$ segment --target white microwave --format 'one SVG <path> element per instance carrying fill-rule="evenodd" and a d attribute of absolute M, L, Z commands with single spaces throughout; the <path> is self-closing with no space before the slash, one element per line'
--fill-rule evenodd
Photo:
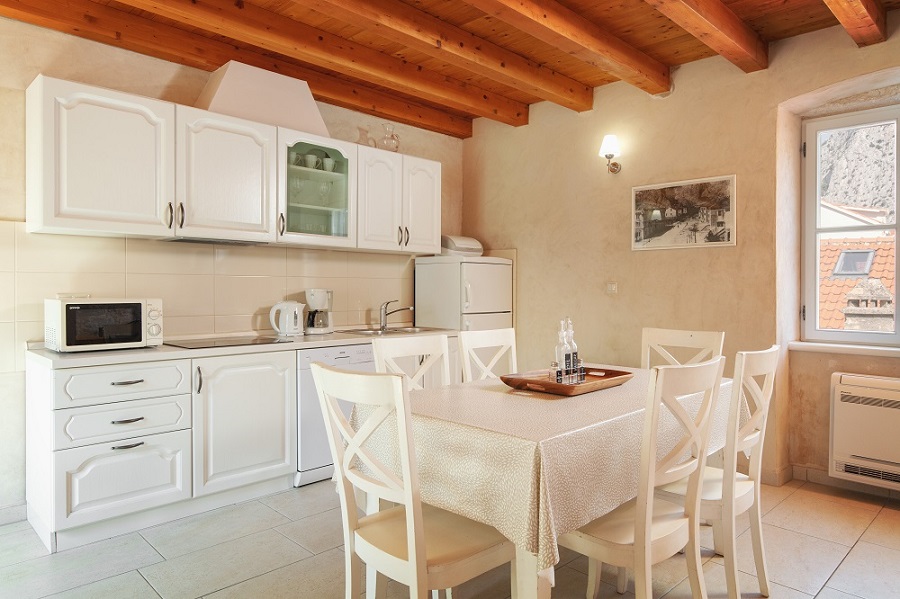
<path fill-rule="evenodd" d="M 45 348 L 59 352 L 67 352 L 135 348 L 161 345 L 163 340 L 163 312 L 161 299 L 96 299 L 73 298 L 69 299 L 44 299 Z"/>

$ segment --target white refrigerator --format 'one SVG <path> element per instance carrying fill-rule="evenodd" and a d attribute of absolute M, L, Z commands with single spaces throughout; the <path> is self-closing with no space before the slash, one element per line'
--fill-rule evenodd
<path fill-rule="evenodd" d="M 512 261 L 504 258 L 456 256 L 431 256 L 415 258 L 415 326 L 467 330 L 482 330 L 513 327 L 512 302 Z"/>

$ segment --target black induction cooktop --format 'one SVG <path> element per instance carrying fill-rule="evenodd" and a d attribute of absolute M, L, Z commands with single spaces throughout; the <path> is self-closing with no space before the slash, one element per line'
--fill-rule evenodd
<path fill-rule="evenodd" d="M 195 349 L 236 346 L 273 344 L 277 343 L 290 342 L 290 340 L 276 337 L 269 337 L 261 336 L 259 337 L 233 337 L 211 338 L 200 338 L 186 339 L 174 341 L 164 341 L 165 345 L 188 349 Z"/>

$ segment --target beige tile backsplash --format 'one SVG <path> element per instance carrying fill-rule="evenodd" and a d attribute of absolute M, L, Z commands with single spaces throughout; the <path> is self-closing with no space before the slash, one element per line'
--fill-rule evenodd
<path fill-rule="evenodd" d="M 160 297 L 164 302 L 166 337 L 271 331 L 268 316 L 272 304 L 287 298 L 305 303 L 305 289 L 319 287 L 334 291 L 334 320 L 336 327 L 377 323 L 380 303 L 397 298 L 402 306 L 413 304 L 413 260 L 411 256 L 297 248 L 225 246 L 145 240 L 35 234 L 25 232 L 24 223 L 0 221 L 0 373 L 23 370 L 26 342 L 43 341 L 43 299 L 61 292 L 89 294 L 93 297 Z M 413 316 L 407 311 L 391 316 L 391 322 L 412 322 Z"/>

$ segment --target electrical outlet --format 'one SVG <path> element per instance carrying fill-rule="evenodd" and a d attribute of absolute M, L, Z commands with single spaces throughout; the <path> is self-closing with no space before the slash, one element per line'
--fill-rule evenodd
<path fill-rule="evenodd" d="M 610 295 L 617 294 L 618 290 L 617 286 L 617 282 L 607 282 L 606 287 L 606 292 Z"/>

